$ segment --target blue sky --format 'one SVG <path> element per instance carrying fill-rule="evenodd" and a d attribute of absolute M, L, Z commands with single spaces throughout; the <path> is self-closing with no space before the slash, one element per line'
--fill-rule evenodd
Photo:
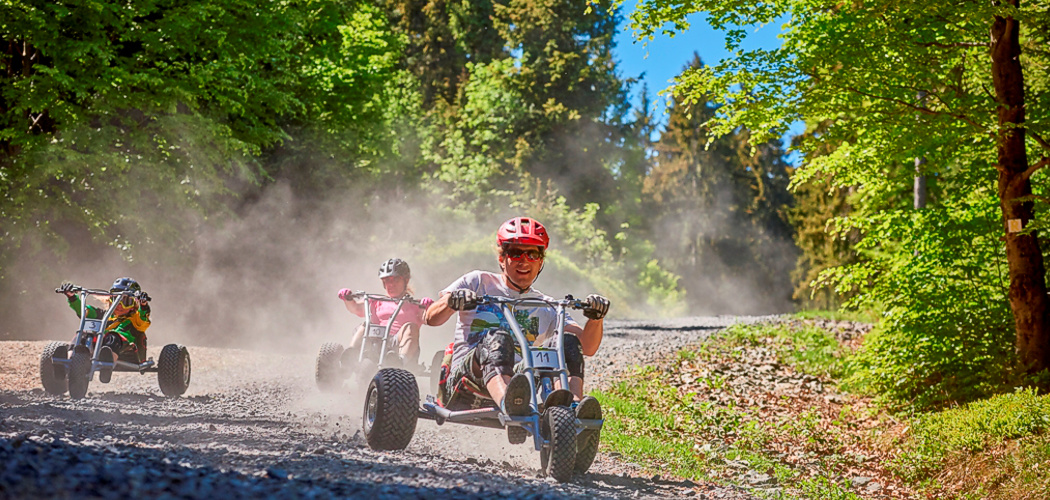
<path fill-rule="evenodd" d="M 655 39 L 646 43 L 636 42 L 626 19 L 620 28 L 616 38 L 617 46 L 615 50 L 622 78 L 637 77 L 644 72 L 642 80 L 646 83 L 651 97 L 656 105 L 656 118 L 662 124 L 666 123 L 666 96 L 656 96 L 671 85 L 671 81 L 692 59 L 694 52 L 698 53 L 705 64 L 713 65 L 730 55 L 726 50 L 723 34 L 711 28 L 701 13 L 687 17 L 691 24 L 691 29 L 672 38 L 665 35 L 657 35 Z M 784 21 L 778 21 L 756 29 L 750 29 L 748 38 L 744 45 L 744 49 L 779 47 L 781 42 L 777 36 Z M 637 108 L 640 98 L 640 84 L 631 101 Z M 624 9 L 625 18 L 631 11 Z M 792 127 L 798 132 L 799 127 Z"/>

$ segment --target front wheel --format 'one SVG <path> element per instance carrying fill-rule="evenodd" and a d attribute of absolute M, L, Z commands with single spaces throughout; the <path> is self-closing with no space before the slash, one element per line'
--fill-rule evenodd
<path fill-rule="evenodd" d="M 168 397 L 178 397 L 185 393 L 190 382 L 191 376 L 191 365 L 190 356 L 185 346 L 174 344 L 167 344 L 161 351 L 158 362 L 158 383 L 163 394 Z"/>
<path fill-rule="evenodd" d="M 577 453 L 575 463 L 574 472 L 580 474 L 585 473 L 593 463 L 599 447 L 601 427 L 596 429 L 583 429 L 577 436 Z M 600 402 L 592 396 L 586 396 L 575 409 L 578 419 L 585 420 L 602 420 L 602 411 Z"/>
<path fill-rule="evenodd" d="M 92 362 L 91 357 L 87 348 L 83 346 L 77 346 L 74 351 L 71 357 L 68 372 L 68 388 L 71 399 L 76 400 L 82 399 L 87 393 Z"/>
<path fill-rule="evenodd" d="M 66 367 L 60 364 L 55 364 L 51 359 L 56 357 L 64 359 L 68 359 L 68 352 L 69 344 L 62 342 L 51 342 L 45 348 L 41 355 L 40 364 L 40 374 L 42 385 L 47 393 L 55 395 L 61 395 L 66 393 L 68 389 Z"/>
<path fill-rule="evenodd" d="M 344 353 L 344 349 L 342 345 L 337 343 L 323 343 L 318 353 L 315 368 L 315 380 L 318 387 L 322 392 L 330 393 L 335 392 L 339 389 L 342 378 L 342 365 L 341 358 Z"/>
<path fill-rule="evenodd" d="M 403 450 L 410 442 L 414 434 L 418 417 L 419 390 L 414 376 L 406 370 L 394 368 L 385 368 L 376 373 L 368 387 L 364 411 L 362 428 L 369 446 L 375 450 Z"/>
<path fill-rule="evenodd" d="M 560 482 L 565 482 L 571 479 L 576 460 L 576 448 L 575 415 L 571 409 L 563 406 L 553 406 L 545 411 L 542 424 L 549 438 L 547 444 L 541 450 L 541 466 L 546 474 Z"/>

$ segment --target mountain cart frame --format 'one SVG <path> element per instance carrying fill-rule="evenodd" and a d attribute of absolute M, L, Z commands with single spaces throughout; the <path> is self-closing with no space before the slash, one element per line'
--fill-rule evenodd
<path fill-rule="evenodd" d="M 384 326 L 373 319 L 372 302 L 396 302 L 397 306 L 391 318 L 396 318 L 406 303 L 421 306 L 421 302 L 408 295 L 398 298 L 358 291 L 350 294 L 349 299 L 364 299 L 365 319 L 363 326 L 363 334 L 352 366 L 345 366 L 349 356 L 353 354 L 350 348 L 344 348 L 341 344 L 328 342 L 322 344 L 316 362 L 315 377 L 318 388 L 327 392 L 336 391 L 344 379 L 359 376 L 365 381 L 379 370 L 388 367 L 403 368 L 398 357 L 398 363 L 387 363 L 387 355 L 392 354 L 397 358 L 394 352 L 392 329 L 394 323 L 393 319 Z"/>
<path fill-rule="evenodd" d="M 418 387 L 412 374 L 400 369 L 384 369 L 379 371 L 372 380 L 367 394 L 363 418 L 363 427 L 366 439 L 372 449 L 403 449 L 411 440 L 418 419 L 432 420 L 437 424 L 453 423 L 507 430 L 509 441 L 514 444 L 523 443 L 531 436 L 533 448 L 541 454 L 541 466 L 547 474 L 560 481 L 567 481 L 574 472 L 585 472 L 593 461 L 604 419 L 578 419 L 573 408 L 572 395 L 567 391 L 569 375 L 565 360 L 565 327 L 569 308 L 582 310 L 586 304 L 569 296 L 562 300 L 545 300 L 537 298 L 514 299 L 482 295 L 478 305 L 497 305 L 498 314 L 509 329 L 521 351 L 522 360 L 517 369 L 526 376 L 530 386 L 529 413 L 519 416 L 506 415 L 491 398 L 475 394 L 474 408 L 460 410 L 451 410 L 442 406 L 435 395 L 428 395 L 422 404 L 418 406 Z M 515 318 L 514 307 L 547 307 L 555 309 L 557 317 L 556 348 L 532 347 Z M 595 437 L 579 445 L 576 438 L 587 430 Z"/>
<path fill-rule="evenodd" d="M 141 292 L 135 291 L 112 292 L 107 290 L 87 289 L 75 286 L 72 291 L 80 295 L 81 306 L 79 326 L 71 343 L 52 342 L 46 347 L 41 359 L 41 379 L 46 392 L 57 395 L 63 394 L 68 390 L 71 399 L 80 399 L 85 396 L 90 383 L 98 372 L 100 382 L 109 383 L 112 372 L 157 373 L 160 389 L 165 396 L 174 397 L 182 395 L 189 386 L 192 368 L 189 353 L 185 346 L 174 344 L 164 345 L 157 363 L 151 357 L 142 363 L 134 362 L 119 357 L 114 361 L 100 359 L 105 334 L 120 335 L 105 329 L 119 303 L 125 297 L 140 298 Z M 101 319 L 87 318 L 87 300 L 89 296 L 109 297 L 114 298 Z"/>

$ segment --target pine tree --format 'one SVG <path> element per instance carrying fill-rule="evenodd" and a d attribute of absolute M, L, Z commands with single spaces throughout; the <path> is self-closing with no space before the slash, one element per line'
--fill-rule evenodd
<path fill-rule="evenodd" d="M 713 140 L 711 131 L 704 125 L 718 110 L 708 102 L 688 103 L 675 99 L 669 109 L 669 122 L 656 147 L 657 154 L 645 187 L 650 212 L 656 214 L 652 232 L 658 253 L 682 279 L 692 311 L 769 311 L 784 310 L 790 307 L 791 286 L 789 274 L 796 252 L 787 218 L 791 197 L 787 189 L 791 169 L 783 159 L 784 152 L 778 140 L 752 146 L 749 131 L 742 129 Z M 703 67 L 699 57 L 695 56 L 691 67 Z"/>

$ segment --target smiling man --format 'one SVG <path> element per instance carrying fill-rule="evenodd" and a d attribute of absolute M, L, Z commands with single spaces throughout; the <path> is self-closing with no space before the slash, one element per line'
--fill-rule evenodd
<path fill-rule="evenodd" d="M 450 369 L 443 389 L 443 399 L 456 395 L 456 386 L 465 382 L 487 393 L 509 416 L 528 413 L 529 385 L 523 374 L 515 374 L 516 357 L 513 338 L 507 325 L 502 325 L 495 306 L 478 306 L 478 297 L 484 295 L 518 298 L 536 298 L 554 300 L 531 287 L 543 269 L 545 254 L 551 240 L 543 225 L 529 217 L 515 217 L 503 223 L 497 233 L 499 274 L 483 271 L 473 271 L 462 276 L 442 291 L 440 299 L 427 309 L 424 321 L 433 327 L 443 324 L 458 310 L 458 315 Z M 600 407 L 594 397 L 583 397 L 584 355 L 591 356 L 598 350 L 603 334 L 603 319 L 609 307 L 609 301 L 598 295 L 590 295 L 585 300 L 587 306 L 583 313 L 588 319 L 583 328 L 570 317 L 566 323 L 565 353 L 570 389 L 577 404 L 577 415 L 581 418 L 598 418 Z M 556 341 L 557 319 L 554 309 L 547 307 L 518 307 L 515 318 L 532 345 L 553 347 Z"/>

